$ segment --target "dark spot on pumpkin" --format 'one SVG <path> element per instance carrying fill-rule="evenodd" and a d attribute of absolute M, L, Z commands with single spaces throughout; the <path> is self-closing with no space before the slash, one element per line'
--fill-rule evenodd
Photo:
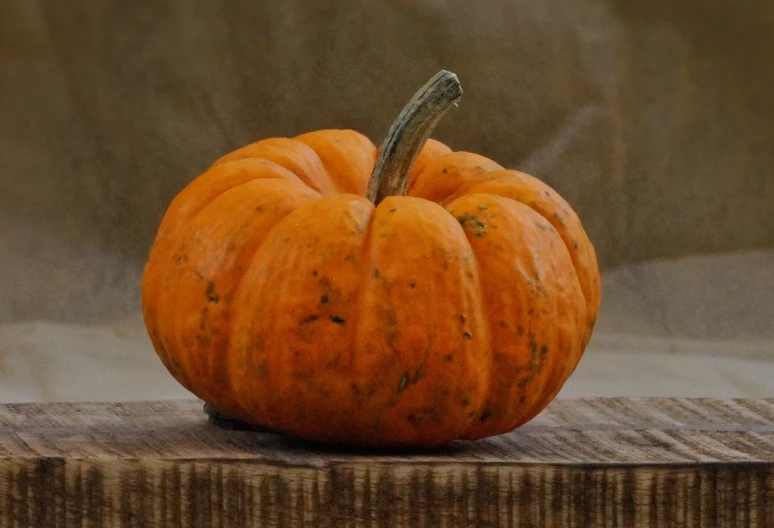
<path fill-rule="evenodd" d="M 537 222 L 535 223 L 538 228 L 545 231 L 546 230 L 547 230 L 546 224 L 545 226 L 542 222 Z"/>
<path fill-rule="evenodd" d="M 475 170 L 482 171 L 484 170 L 482 166 L 480 165 L 475 165 L 474 168 Z"/>
<path fill-rule="evenodd" d="M 526 401 L 526 394 L 522 394 L 519 399 L 519 403 L 521 404 L 524 404 Z"/>
<path fill-rule="evenodd" d="M 263 377 L 267 375 L 268 373 L 268 361 L 266 358 L 262 358 L 258 363 L 256 366 L 256 371 L 258 375 L 259 376 Z"/>
<path fill-rule="evenodd" d="M 255 211 L 257 212 L 261 212 L 263 211 L 263 207 L 259 205 L 255 207 Z"/>
<path fill-rule="evenodd" d="M 313 276 L 316 277 L 318 276 L 318 272 L 317 270 L 313 270 L 312 273 Z"/>
<path fill-rule="evenodd" d="M 378 268 L 374 268 L 372 272 L 373 277 L 378 278 L 381 276 L 380 272 Z"/>
<path fill-rule="evenodd" d="M 454 357 L 454 355 L 453 353 L 449 353 L 444 356 L 444 360 L 447 362 L 452 362 Z"/>
<path fill-rule="evenodd" d="M 492 411 L 490 409 L 486 409 L 481 414 L 479 419 L 481 423 L 483 423 L 487 421 L 492 415 Z"/>
<path fill-rule="evenodd" d="M 478 211 L 480 211 L 482 212 L 487 210 L 489 208 L 486 206 L 482 205 L 478 205 L 477 207 Z"/>
<path fill-rule="evenodd" d="M 345 319 L 344 319 L 338 315 L 330 315 L 330 320 L 335 323 L 340 325 L 344 325 L 345 323 Z"/>
<path fill-rule="evenodd" d="M 548 191 L 544 191 L 544 195 L 546 196 L 550 196 L 550 192 Z"/>
<path fill-rule="evenodd" d="M 471 400 L 470 397 L 466 396 L 462 398 L 461 403 L 463 407 L 466 407 L 471 404 Z"/>
<path fill-rule="evenodd" d="M 486 223 L 481 220 L 480 218 L 475 215 L 464 215 L 458 218 L 458 220 L 463 227 L 472 230 L 477 238 L 483 238 L 486 234 Z"/>
<path fill-rule="evenodd" d="M 577 241 L 573 241 L 573 247 L 574 249 L 578 249 L 579 247 Z"/>
<path fill-rule="evenodd" d="M 320 298 L 320 303 L 325 304 L 329 302 L 329 297 L 327 294 L 323 294 Z"/>
<path fill-rule="evenodd" d="M 529 332 L 528 335 L 528 345 L 530 349 L 531 355 L 531 360 L 534 360 L 537 352 L 537 343 L 535 338 L 535 334 L 533 332 Z"/>
<path fill-rule="evenodd" d="M 208 320 L 208 315 L 209 310 L 207 306 L 206 306 L 202 309 L 199 327 L 200 331 L 204 331 L 206 328 Z"/>
<path fill-rule="evenodd" d="M 461 314 L 459 318 L 461 323 L 467 322 L 466 321 L 466 316 L 463 314 Z"/>
<path fill-rule="evenodd" d="M 212 281 L 208 281 L 205 291 L 205 293 L 209 302 L 216 304 L 219 302 L 220 298 L 215 292 L 215 286 Z"/>
<path fill-rule="evenodd" d="M 319 319 L 319 315 L 315 314 L 310 314 L 301 319 L 299 322 L 302 325 L 310 323 L 315 321 Z"/>
<path fill-rule="evenodd" d="M 549 226 L 549 231 L 552 233 L 556 233 L 556 231 L 554 227 L 553 226 Z"/>
<path fill-rule="evenodd" d="M 535 309 L 531 308 L 527 310 L 527 315 L 532 315 L 534 314 L 534 310 Z"/>
<path fill-rule="evenodd" d="M 501 328 L 507 328 L 507 326 L 506 322 L 501 320 L 500 322 L 499 320 L 498 326 Z"/>
<path fill-rule="evenodd" d="M 412 413 L 413 414 L 410 414 L 406 417 L 407 421 L 413 425 L 420 425 L 422 422 L 422 417 Z"/>
<path fill-rule="evenodd" d="M 397 211 L 397 208 L 393 208 L 388 211 L 389 213 L 393 213 Z"/>
<path fill-rule="evenodd" d="M 463 334 L 464 338 L 469 340 L 472 339 L 472 335 L 469 331 L 465 331 Z"/>
<path fill-rule="evenodd" d="M 406 373 L 404 373 L 399 382 L 397 393 L 399 394 L 403 392 L 407 386 L 409 382 L 409 375 L 407 371 Z"/>
<path fill-rule="evenodd" d="M 524 328 L 522 325 L 518 325 L 517 329 L 517 333 L 519 336 L 523 336 L 524 334 Z"/>
<path fill-rule="evenodd" d="M 416 283 L 415 282 L 411 282 L 409 286 L 410 286 L 410 288 L 414 289 L 416 287 Z"/>
<path fill-rule="evenodd" d="M 460 217 L 459 216 L 458 220 L 463 226 L 467 225 L 471 225 L 476 227 L 483 228 L 486 226 L 484 222 L 475 215 L 464 215 Z"/>
<path fill-rule="evenodd" d="M 442 171 L 443 174 L 446 174 L 448 172 L 447 168 L 443 168 Z"/>

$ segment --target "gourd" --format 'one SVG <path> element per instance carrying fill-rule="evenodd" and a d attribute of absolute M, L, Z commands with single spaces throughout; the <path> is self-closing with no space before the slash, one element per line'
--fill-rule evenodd
<path fill-rule="evenodd" d="M 191 182 L 172 200 L 160 226 L 142 277 L 142 309 L 149 336 L 162 363 L 183 386 L 216 409 L 245 422 L 312 441 L 371 446 L 435 446 L 459 439 L 477 439 L 508 432 L 536 416 L 556 395 L 576 367 L 591 336 L 600 301 L 600 281 L 595 252 L 576 213 L 557 192 L 533 176 L 505 168 L 484 156 L 452 149 L 428 137 L 443 114 L 462 97 L 457 76 L 442 70 L 420 90 L 398 116 L 379 150 L 361 133 L 350 130 L 320 130 L 289 138 L 263 139 L 227 154 Z"/>

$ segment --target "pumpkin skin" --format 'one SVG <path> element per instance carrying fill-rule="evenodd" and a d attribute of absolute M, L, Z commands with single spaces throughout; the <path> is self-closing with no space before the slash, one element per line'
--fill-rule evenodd
<path fill-rule="evenodd" d="M 389 196 L 376 206 L 364 197 L 378 149 L 364 136 L 352 130 L 320 130 L 292 138 L 262 139 L 225 156 L 185 187 L 171 203 L 156 236 L 142 279 L 143 315 L 153 346 L 170 373 L 191 392 L 219 410 L 244 421 L 309 440 L 374 446 L 441 445 L 456 439 L 478 439 L 507 432 L 535 417 L 555 396 L 576 367 L 589 340 L 599 308 L 600 282 L 595 252 L 575 212 L 553 189 L 530 175 L 506 169 L 479 154 L 455 152 L 436 140 L 426 141 L 412 168 L 406 196 Z"/>

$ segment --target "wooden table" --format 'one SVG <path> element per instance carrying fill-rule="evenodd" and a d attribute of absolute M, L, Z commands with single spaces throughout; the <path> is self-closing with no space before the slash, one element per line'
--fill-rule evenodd
<path fill-rule="evenodd" d="M 774 400 L 665 399 L 557 400 L 534 421 L 510 434 L 476 443 L 460 443 L 430 452 L 349 452 L 324 449 L 267 433 L 226 430 L 209 423 L 198 400 L 113 404 L 32 404 L 0 405 L 0 526 L 47 528 L 74 526 L 294 527 L 431 526 L 553 526 L 774 527 Z"/>

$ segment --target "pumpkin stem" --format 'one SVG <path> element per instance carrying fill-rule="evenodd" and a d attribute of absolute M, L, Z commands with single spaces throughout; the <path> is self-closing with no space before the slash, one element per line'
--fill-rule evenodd
<path fill-rule="evenodd" d="M 413 166 L 421 150 L 437 124 L 448 109 L 462 97 L 462 89 L 457 76 L 453 73 L 443 70 L 429 80 L 413 97 L 403 109 L 392 125 L 382 145 L 375 165 L 370 177 L 366 198 L 377 205 L 388 196 L 405 196 Z"/>

